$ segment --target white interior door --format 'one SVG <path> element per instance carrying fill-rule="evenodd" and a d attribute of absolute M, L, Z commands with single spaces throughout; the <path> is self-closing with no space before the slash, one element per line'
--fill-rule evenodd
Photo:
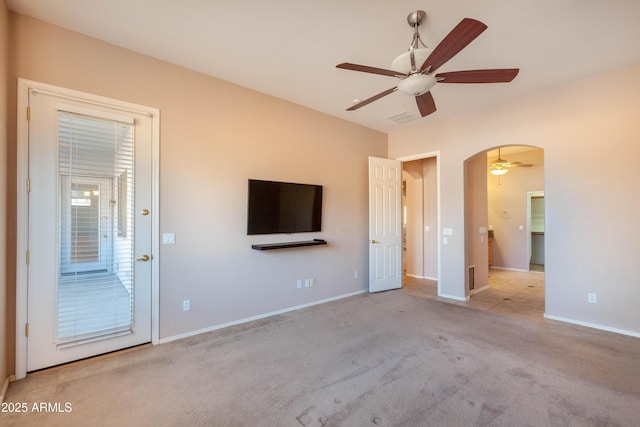
<path fill-rule="evenodd" d="M 402 163 L 397 160 L 369 157 L 369 291 L 374 292 L 402 288 L 402 245 L 401 220 Z"/>
<path fill-rule="evenodd" d="M 28 238 L 27 311 L 28 327 L 27 350 L 27 372 L 151 341 L 152 243 L 152 118 L 148 115 L 90 103 L 48 92 L 29 89 L 28 101 L 30 110 L 28 126 L 28 173 L 30 185 L 28 196 Z"/>

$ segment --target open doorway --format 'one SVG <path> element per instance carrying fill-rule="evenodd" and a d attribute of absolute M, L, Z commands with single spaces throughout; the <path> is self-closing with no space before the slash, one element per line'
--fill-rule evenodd
<path fill-rule="evenodd" d="M 544 195 L 544 191 L 532 191 L 527 193 L 527 216 L 528 242 L 527 244 L 529 256 L 529 271 L 544 272 L 545 259 L 544 242 L 545 242 L 544 211 L 545 202 Z"/>
<path fill-rule="evenodd" d="M 437 156 L 432 156 L 403 161 L 402 211 L 403 253 L 403 287 L 406 292 L 422 296 L 437 297 L 440 293 L 438 285 L 439 270 L 438 239 L 438 177 Z"/>
<path fill-rule="evenodd" d="M 508 146 L 480 152 L 465 161 L 465 247 L 467 290 L 468 301 L 466 305 L 530 319 L 542 319 L 544 314 L 544 277 L 543 268 L 535 268 L 543 272 L 531 272 L 530 267 L 533 255 L 544 254 L 544 241 L 539 239 L 540 233 L 544 233 L 544 206 L 536 199 L 544 194 L 544 152 L 539 148 L 527 146 Z M 532 198 L 535 206 L 536 212 L 532 212 Z M 538 257 L 532 261 L 541 262 Z"/>

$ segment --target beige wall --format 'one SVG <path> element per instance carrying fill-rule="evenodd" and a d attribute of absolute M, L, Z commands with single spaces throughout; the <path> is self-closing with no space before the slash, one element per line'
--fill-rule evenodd
<path fill-rule="evenodd" d="M 424 250 L 424 240 L 423 225 L 424 221 L 423 202 L 423 192 L 424 182 L 422 170 L 422 160 L 417 160 L 403 163 L 404 207 L 405 211 L 403 217 L 405 221 L 404 228 L 404 240 L 403 247 L 404 251 L 403 264 L 404 273 L 412 277 L 424 278 L 423 254 Z"/>
<path fill-rule="evenodd" d="M 424 277 L 437 280 L 438 276 L 438 208 L 437 202 L 438 198 L 438 169 L 436 157 L 430 157 L 422 160 L 423 170 L 424 187 L 423 210 L 425 214 L 424 223 L 425 227 L 424 234 Z"/>
<path fill-rule="evenodd" d="M 2 196 L 0 196 L 0 393 L 8 374 L 14 370 L 9 367 L 8 349 L 13 347 L 8 342 L 13 337 L 13 333 L 9 333 L 9 326 L 14 324 L 8 320 L 12 310 L 8 310 L 7 301 L 7 271 L 6 267 L 7 233 L 7 180 L 7 121 L 8 117 L 7 108 L 8 103 L 7 90 L 9 54 L 9 14 L 4 1 L 0 1 L 0 189 Z"/>
<path fill-rule="evenodd" d="M 12 41 L 15 45 L 16 71 L 11 84 L 19 77 L 158 108 L 161 112 L 160 157 L 160 231 L 176 233 L 176 244 L 160 246 L 160 337 L 167 339 L 243 319 L 364 290 L 368 286 L 367 156 L 385 157 L 387 153 L 387 135 L 336 118 L 144 56 L 21 15 L 12 15 L 15 29 Z M 298 235 L 246 236 L 247 182 L 249 178 L 320 184 L 324 186 L 323 232 Z M 262 252 L 250 249 L 253 243 L 310 239 L 325 238 L 329 246 Z M 316 278 L 316 287 L 296 289 L 297 279 Z M 191 311 L 182 312 L 183 299 L 191 299 Z"/>
<path fill-rule="evenodd" d="M 389 155 L 394 159 L 440 149 L 442 227 L 452 227 L 454 233 L 447 246 L 442 246 L 441 285 L 445 293 L 464 296 L 464 204 L 463 161 L 476 153 L 498 146 L 520 144 L 544 148 L 546 227 L 546 312 L 549 316 L 640 335 L 640 317 L 636 315 L 640 300 L 640 291 L 635 266 L 640 258 L 640 229 L 636 224 L 640 208 L 640 192 L 635 188 L 640 180 L 640 169 L 634 163 L 640 156 L 640 105 L 640 65 L 634 65 L 557 87 L 478 112 L 447 118 L 429 117 L 419 125 L 389 134 Z M 588 304 L 587 293 L 597 293 L 597 304 Z"/>
<path fill-rule="evenodd" d="M 465 285 L 467 293 L 488 287 L 488 243 L 487 222 L 488 208 L 487 195 L 487 165 L 486 156 L 483 152 L 465 161 L 464 167 L 465 173 L 465 215 L 464 219 L 465 223 L 464 229 L 466 250 L 465 257 Z M 473 290 L 469 289 L 470 280 L 469 271 L 470 266 L 474 266 Z"/>

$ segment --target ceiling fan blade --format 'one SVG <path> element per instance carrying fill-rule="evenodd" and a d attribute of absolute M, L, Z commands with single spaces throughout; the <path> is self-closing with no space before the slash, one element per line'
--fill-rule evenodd
<path fill-rule="evenodd" d="M 415 97 L 417 105 L 422 117 L 424 117 L 436 111 L 436 107 L 434 99 L 430 92 L 427 92 L 422 95 Z"/>
<path fill-rule="evenodd" d="M 398 90 L 397 86 L 392 88 L 384 91 L 375 95 L 356 104 L 355 104 L 346 110 L 347 111 L 353 111 L 358 109 L 372 102 L 377 100 Z"/>
<path fill-rule="evenodd" d="M 336 65 L 336 68 L 375 74 L 395 77 L 398 76 L 407 76 L 404 74 L 396 71 L 367 66 L 363 65 L 348 63 L 343 63 Z"/>
<path fill-rule="evenodd" d="M 481 34 L 487 27 L 484 23 L 470 18 L 464 18 L 436 47 L 430 55 L 425 61 L 421 68 L 421 72 L 431 67 L 429 72 L 433 72 L 448 61 Z"/>
<path fill-rule="evenodd" d="M 517 162 L 513 162 L 511 165 L 511 167 L 531 167 L 534 165 L 532 164 L 525 164 Z"/>
<path fill-rule="evenodd" d="M 491 83 L 510 82 L 515 78 L 519 71 L 519 69 L 516 68 L 512 69 L 496 69 L 474 70 L 459 71 L 440 73 L 436 75 L 439 83 Z"/>

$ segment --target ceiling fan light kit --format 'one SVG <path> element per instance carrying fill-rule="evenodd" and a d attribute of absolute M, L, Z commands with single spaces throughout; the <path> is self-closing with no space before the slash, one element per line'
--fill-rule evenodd
<path fill-rule="evenodd" d="M 471 70 L 457 71 L 435 74 L 436 70 L 446 63 L 482 33 L 488 27 L 481 22 L 470 18 L 465 18 L 433 49 L 429 48 L 422 42 L 418 29 L 426 18 L 426 12 L 418 10 L 407 15 L 407 22 L 414 30 L 412 41 L 408 50 L 395 58 L 391 65 L 391 69 L 385 69 L 350 63 L 342 63 L 335 66 L 338 68 L 399 78 L 401 81 L 395 86 L 349 107 L 347 111 L 356 110 L 396 91 L 404 93 L 415 97 L 418 109 L 423 117 L 436 111 L 435 102 L 430 91 L 438 82 L 447 83 L 488 83 L 511 82 L 519 72 L 517 68 L 507 69 Z"/>
<path fill-rule="evenodd" d="M 509 172 L 509 169 L 501 167 L 496 167 L 490 171 L 490 173 L 497 176 L 501 176 Z"/>
<path fill-rule="evenodd" d="M 424 94 L 430 91 L 432 87 L 437 83 L 436 78 L 431 75 L 413 74 L 408 77 L 400 82 L 397 87 L 399 91 L 406 94 L 415 96 L 419 96 Z"/>

